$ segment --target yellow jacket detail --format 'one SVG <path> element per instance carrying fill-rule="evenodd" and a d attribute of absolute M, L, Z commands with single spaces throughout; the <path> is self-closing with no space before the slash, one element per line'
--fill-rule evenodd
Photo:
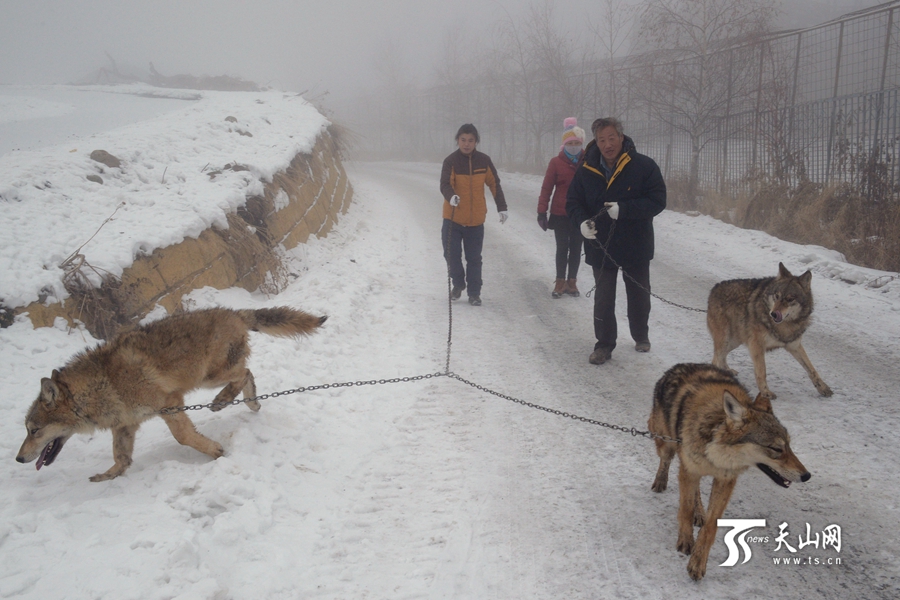
<path fill-rule="evenodd" d="M 485 221 L 487 210 L 485 187 L 489 188 L 496 204 L 498 212 L 507 210 L 507 206 L 496 170 L 489 156 L 476 150 L 467 156 L 457 149 L 443 161 L 440 183 L 440 189 L 444 198 L 443 217 L 463 226 L 481 226 Z M 449 203 L 449 199 L 454 195 L 460 196 L 460 204 L 454 209 Z"/>

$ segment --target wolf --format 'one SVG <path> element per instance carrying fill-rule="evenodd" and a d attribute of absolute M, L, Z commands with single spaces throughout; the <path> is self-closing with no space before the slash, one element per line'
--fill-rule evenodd
<path fill-rule="evenodd" d="M 135 435 L 141 423 L 155 416 L 162 416 L 177 441 L 215 458 L 224 455 L 222 445 L 198 433 L 185 411 L 160 414 L 161 409 L 184 407 L 184 395 L 193 389 L 223 387 L 216 397 L 214 410 L 219 410 L 243 392 L 244 399 L 256 397 L 255 379 L 245 364 L 250 353 L 249 331 L 282 337 L 308 335 L 317 330 L 327 319 L 287 307 L 277 307 L 257 310 L 237 310 L 214 308 L 172 315 L 150 324 L 122 331 L 105 344 L 79 353 L 60 369 L 52 371 L 51 377 L 41 379 L 40 392 L 28 411 L 25 422 L 27 435 L 16 457 L 21 464 L 36 461 L 37 469 L 52 464 L 69 438 L 76 433 L 88 434 L 97 429 L 112 429 L 114 464 L 108 471 L 89 477 L 94 482 L 109 480 L 123 474 L 131 464 Z M 245 403 L 254 411 L 261 409 L 258 400 Z"/>
<path fill-rule="evenodd" d="M 712 288 L 708 300 L 707 323 L 714 345 L 712 364 L 730 371 L 726 361 L 727 354 L 742 344 L 747 345 L 754 367 L 755 376 L 759 392 L 775 399 L 776 395 L 769 390 L 766 379 L 765 351 L 783 347 L 803 366 L 820 395 L 827 397 L 832 396 L 832 390 L 822 379 L 811 362 L 801 342 L 802 335 L 809 326 L 813 305 L 810 270 L 799 276 L 792 275 L 780 262 L 777 277 L 753 279 L 739 279 L 720 282 Z"/>
<path fill-rule="evenodd" d="M 679 460 L 679 505 L 677 550 L 690 556 L 687 569 L 692 580 L 704 578 L 709 551 L 715 540 L 718 519 L 722 517 L 739 475 L 754 464 L 781 487 L 788 488 L 792 482 L 807 482 L 812 476 L 791 450 L 789 433 L 773 414 L 769 397 L 760 393 L 754 401 L 733 374 L 709 364 L 677 364 L 668 370 L 656 384 L 648 427 L 650 432 L 667 439 L 654 438 L 660 462 L 651 490 L 658 493 L 666 490 L 670 463 L 677 453 Z M 713 476 L 713 482 L 706 512 L 703 508 L 699 486 L 702 476 Z M 701 527 L 695 544 L 693 533 L 693 525 Z"/>

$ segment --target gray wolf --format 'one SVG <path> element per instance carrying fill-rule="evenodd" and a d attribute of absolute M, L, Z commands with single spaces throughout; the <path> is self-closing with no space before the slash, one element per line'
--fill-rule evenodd
<path fill-rule="evenodd" d="M 215 308 L 173 315 L 150 324 L 123 331 L 105 344 L 79 353 L 63 367 L 41 381 L 41 390 L 26 416 L 27 435 L 15 459 L 22 464 L 37 460 L 37 469 L 52 464 L 68 439 L 76 433 L 90 434 L 96 429 L 112 429 L 115 464 L 107 471 L 90 477 L 94 482 L 112 479 L 122 474 L 131 465 L 135 435 L 141 423 L 155 416 L 162 416 L 177 441 L 215 458 L 222 456 L 224 451 L 220 444 L 198 433 L 186 413 L 159 414 L 160 409 L 184 406 L 184 394 L 194 389 L 224 386 L 214 400 L 223 407 L 242 391 L 245 399 L 256 396 L 254 377 L 245 364 L 250 353 L 249 332 L 256 331 L 275 336 L 297 336 L 311 334 L 328 319 L 285 307 L 256 310 L 237 310 Z M 246 403 L 253 412 L 261 409 L 257 400 Z"/>
<path fill-rule="evenodd" d="M 811 286 L 811 272 L 807 270 L 803 275 L 794 276 L 780 263 L 777 277 L 723 281 L 712 287 L 708 301 L 707 324 L 714 343 L 713 365 L 730 371 L 725 358 L 732 350 L 743 344 L 747 346 L 753 363 L 758 390 L 772 399 L 777 397 L 768 389 L 766 377 L 765 351 L 784 347 L 804 368 L 819 393 L 827 397 L 832 395 L 832 390 L 824 382 L 812 364 L 801 342 L 802 335 L 809 326 L 813 305 Z"/>
<path fill-rule="evenodd" d="M 707 364 L 677 364 L 667 371 L 655 386 L 652 411 L 648 423 L 649 432 L 681 442 L 655 439 L 657 453 L 661 461 L 651 490 L 662 493 L 667 487 L 669 466 L 675 454 L 679 457 L 679 505 L 677 550 L 690 556 L 687 569 L 691 579 L 700 580 L 705 575 L 708 556 L 716 536 L 718 519 L 722 517 L 739 475 L 754 464 L 780 486 L 787 488 L 793 482 L 810 480 L 811 475 L 791 450 L 789 433 L 773 414 L 769 397 L 761 393 L 752 401 L 747 391 L 731 373 Z M 713 476 L 713 482 L 707 510 L 703 509 L 699 486 L 703 476 Z M 695 544 L 693 533 L 693 525 L 701 527 Z"/>

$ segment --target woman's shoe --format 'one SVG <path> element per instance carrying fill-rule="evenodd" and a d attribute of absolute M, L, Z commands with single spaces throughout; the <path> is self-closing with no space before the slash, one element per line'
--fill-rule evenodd
<path fill-rule="evenodd" d="M 556 279 L 555 283 L 555 287 L 551 294 L 552 298 L 561 298 L 564 293 L 567 293 L 566 279 Z"/>

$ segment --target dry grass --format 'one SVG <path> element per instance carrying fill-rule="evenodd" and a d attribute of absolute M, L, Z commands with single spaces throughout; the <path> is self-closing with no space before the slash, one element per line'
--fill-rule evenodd
<path fill-rule="evenodd" d="M 743 197 L 733 198 L 707 193 L 700 198 L 698 210 L 744 228 L 761 230 L 785 240 L 803 244 L 814 244 L 839 251 L 853 264 L 886 271 L 900 271 L 900 203 L 893 201 L 880 201 L 865 197 L 846 184 L 823 186 L 806 182 L 795 187 L 779 184 L 765 184 L 754 194 Z M 677 199 L 672 208 L 679 210 Z"/>
<path fill-rule="evenodd" d="M 99 273 L 85 261 L 81 261 L 66 272 L 63 280 L 64 286 L 70 296 L 70 300 L 76 308 L 74 317 L 83 322 L 90 333 L 97 339 L 109 339 L 124 326 L 131 324 L 130 318 L 122 312 L 122 305 L 116 296 L 122 295 L 121 283 L 117 278 L 107 273 Z M 93 271 L 101 277 L 101 286 L 96 288 L 84 271 L 85 269 Z"/>

